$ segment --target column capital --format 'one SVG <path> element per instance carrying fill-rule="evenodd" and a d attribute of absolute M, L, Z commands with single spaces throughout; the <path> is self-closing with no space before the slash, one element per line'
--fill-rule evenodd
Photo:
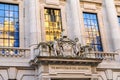
<path fill-rule="evenodd" d="M 111 69 L 107 69 L 106 71 L 105 69 L 105 73 L 107 80 L 113 80 L 113 71 Z"/>

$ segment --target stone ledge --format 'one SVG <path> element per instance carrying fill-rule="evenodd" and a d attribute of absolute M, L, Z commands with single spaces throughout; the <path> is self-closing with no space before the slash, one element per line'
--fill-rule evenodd
<path fill-rule="evenodd" d="M 86 2 L 97 3 L 102 4 L 102 0 L 79 0 L 82 2 Z"/>

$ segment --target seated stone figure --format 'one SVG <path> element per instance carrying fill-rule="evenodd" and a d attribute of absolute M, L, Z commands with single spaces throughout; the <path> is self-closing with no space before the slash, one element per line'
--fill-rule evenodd
<path fill-rule="evenodd" d="M 49 42 L 40 42 L 37 47 L 36 49 L 37 49 L 39 54 L 37 55 L 42 56 L 51 56 L 51 51 L 52 51 L 51 47 L 51 43 Z"/>

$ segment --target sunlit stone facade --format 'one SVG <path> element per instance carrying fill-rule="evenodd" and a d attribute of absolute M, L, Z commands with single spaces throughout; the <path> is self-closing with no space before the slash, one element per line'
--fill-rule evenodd
<path fill-rule="evenodd" d="M 0 80 L 120 80 L 120 55 L 119 57 L 120 51 L 120 0 L 0 0 Z"/>

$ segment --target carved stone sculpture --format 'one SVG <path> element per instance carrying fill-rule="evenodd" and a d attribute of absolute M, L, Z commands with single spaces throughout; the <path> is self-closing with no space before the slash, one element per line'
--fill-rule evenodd
<path fill-rule="evenodd" d="M 72 40 L 68 38 L 66 37 L 68 36 L 63 36 L 62 38 L 58 39 L 55 37 L 54 36 L 54 41 L 44 42 L 40 42 L 37 47 L 38 50 L 39 48 L 39 54 L 45 56 L 65 56 L 63 57 L 68 56 L 74 57 L 81 56 L 82 57 L 86 55 L 86 53 L 89 53 L 93 50 L 92 47 L 88 46 L 81 46 L 81 45 L 78 38 L 76 38 L 73 40 Z"/>
<path fill-rule="evenodd" d="M 53 47 L 53 51 L 56 56 L 60 55 L 61 53 L 61 47 L 59 42 L 60 41 L 55 38 L 57 37 L 54 37 Z"/>
<path fill-rule="evenodd" d="M 80 49 L 81 51 L 81 44 L 79 43 L 79 39 L 77 38 L 75 38 L 75 42 L 74 49 L 74 53 L 78 56 L 82 55 L 81 54 Z"/>

